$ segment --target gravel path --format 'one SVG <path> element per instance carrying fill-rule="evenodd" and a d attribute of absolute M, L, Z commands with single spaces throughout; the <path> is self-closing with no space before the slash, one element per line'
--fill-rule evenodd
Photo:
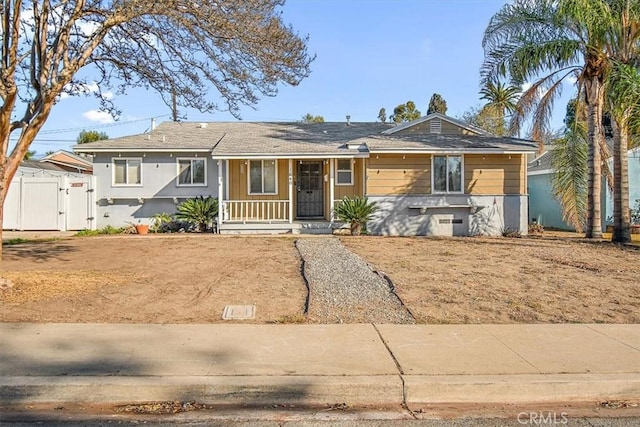
<path fill-rule="evenodd" d="M 296 245 L 304 261 L 304 274 L 309 286 L 309 318 L 310 322 L 325 323 L 415 323 L 414 319 L 391 289 L 389 284 L 369 267 L 367 263 L 344 247 L 336 237 L 327 238 L 308 238 L 296 240 Z"/>

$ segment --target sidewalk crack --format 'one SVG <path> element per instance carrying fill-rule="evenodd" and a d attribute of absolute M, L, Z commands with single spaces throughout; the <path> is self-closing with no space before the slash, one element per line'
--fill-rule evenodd
<path fill-rule="evenodd" d="M 401 405 L 413 418 L 417 419 L 417 417 L 413 411 L 408 407 L 407 400 L 407 389 L 406 384 L 404 378 L 405 373 L 404 372 L 401 365 L 396 357 L 393 353 L 390 347 L 375 324 L 371 324 L 378 335 L 381 341 L 385 347 L 391 358 L 395 364 L 398 371 L 399 375 L 398 375 L 402 385 L 402 401 Z"/>
<path fill-rule="evenodd" d="M 480 325 L 482 329 L 483 330 L 502 344 L 506 347 L 527 364 L 537 371 L 538 373 L 542 374 L 543 372 L 539 369 L 510 346 L 488 330 L 484 327 L 485 326 Z"/>

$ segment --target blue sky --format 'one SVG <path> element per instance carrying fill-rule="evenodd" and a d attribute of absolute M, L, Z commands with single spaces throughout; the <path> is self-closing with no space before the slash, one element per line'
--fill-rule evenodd
<path fill-rule="evenodd" d="M 297 87 L 282 86 L 276 98 L 264 98 L 253 108 L 243 108 L 242 119 L 249 121 L 297 121 L 305 114 L 321 115 L 328 121 L 343 121 L 348 113 L 353 121 L 375 121 L 380 108 L 385 107 L 389 116 L 396 105 L 413 99 L 420 111 L 426 112 L 429 100 L 433 93 L 440 93 L 448 103 L 448 115 L 458 117 L 472 106 L 479 105 L 479 70 L 483 57 L 481 43 L 483 31 L 492 16 L 506 1 L 492 0 L 288 0 L 283 9 L 284 19 L 303 35 L 309 34 L 309 51 L 318 56 L 311 66 L 312 74 Z M 144 132 L 150 127 L 150 117 L 158 117 L 158 122 L 169 120 L 170 111 L 155 93 L 142 90 L 134 90 L 125 95 L 114 96 L 114 101 L 123 113 L 117 122 L 98 112 L 99 105 L 94 98 L 76 97 L 62 99 L 54 108 L 49 120 L 31 148 L 42 156 L 47 150 L 69 149 L 82 129 L 105 131 L 111 138 Z M 235 120 L 229 113 L 202 114 L 196 111 L 181 111 L 191 121 L 226 121 Z M 559 115 L 553 120 L 556 127 L 560 126 L 566 100 L 560 100 L 557 108 Z"/>

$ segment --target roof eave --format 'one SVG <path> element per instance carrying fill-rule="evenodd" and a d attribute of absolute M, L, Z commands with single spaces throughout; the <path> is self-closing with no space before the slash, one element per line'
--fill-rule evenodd
<path fill-rule="evenodd" d="M 88 148 L 83 147 L 79 148 L 73 147 L 74 151 L 78 152 L 87 153 L 93 153 L 116 152 L 120 153 L 127 152 L 131 153 L 136 152 L 200 152 L 207 153 L 211 152 L 211 148 L 179 148 L 175 147 L 169 148 L 120 148 L 110 147 L 106 148 L 104 147 L 100 148 L 96 147 L 92 148 L 86 147 Z"/>

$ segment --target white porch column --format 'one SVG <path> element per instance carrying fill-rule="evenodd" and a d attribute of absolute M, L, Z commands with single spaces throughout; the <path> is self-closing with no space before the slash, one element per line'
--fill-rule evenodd
<path fill-rule="evenodd" d="M 289 218 L 290 225 L 293 221 L 293 159 L 289 159 L 288 164 L 288 184 L 289 208 L 288 212 Z"/>
<path fill-rule="evenodd" d="M 329 220 L 332 221 L 333 219 L 335 193 L 334 167 L 335 159 L 331 158 L 329 161 L 329 198 L 330 216 Z"/>
<path fill-rule="evenodd" d="M 362 192 L 363 198 L 367 196 L 366 190 L 367 192 L 366 181 L 367 174 L 366 167 L 366 160 L 367 159 L 363 158 L 361 159 L 362 163 Z"/>
<path fill-rule="evenodd" d="M 224 189 L 223 174 L 222 167 L 223 163 L 222 159 L 217 161 L 218 173 L 218 204 L 219 204 L 217 232 L 220 233 L 220 229 L 223 221 L 223 215 L 224 207 L 223 202 L 224 198 L 223 195 Z"/>

